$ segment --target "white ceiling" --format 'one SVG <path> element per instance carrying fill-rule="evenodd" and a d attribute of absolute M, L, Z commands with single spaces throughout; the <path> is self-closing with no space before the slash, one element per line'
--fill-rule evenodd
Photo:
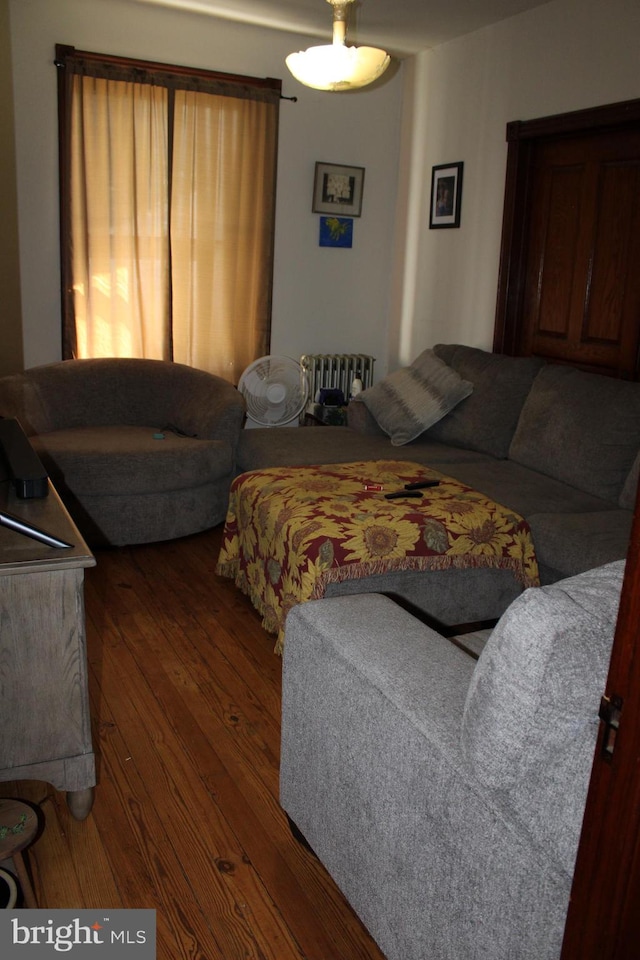
<path fill-rule="evenodd" d="M 398 56 L 408 55 L 429 48 L 545 3 L 550 0 L 355 0 L 349 15 L 348 40 L 355 43 L 379 46 Z M 327 0 L 133 0 L 138 3 L 171 7 L 194 13 L 263 26 L 309 36 L 312 42 L 331 42 L 332 9 Z"/>

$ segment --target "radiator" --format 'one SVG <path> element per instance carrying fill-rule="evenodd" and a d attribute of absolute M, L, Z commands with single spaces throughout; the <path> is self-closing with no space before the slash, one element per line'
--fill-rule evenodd
<path fill-rule="evenodd" d="M 300 362 L 307 375 L 309 386 L 309 398 L 312 403 L 317 401 L 320 389 L 328 388 L 341 390 L 346 400 L 350 398 L 352 385 L 355 379 L 361 380 L 363 389 L 372 386 L 374 358 L 363 354 L 310 354 L 301 356 Z"/>

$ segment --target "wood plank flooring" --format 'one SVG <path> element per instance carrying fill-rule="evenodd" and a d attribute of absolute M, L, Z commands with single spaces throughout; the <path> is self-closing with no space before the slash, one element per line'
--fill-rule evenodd
<path fill-rule="evenodd" d="M 214 575 L 222 528 L 202 534 L 173 542 L 96 552 L 97 565 L 86 574 L 87 635 L 94 745 L 98 760 L 98 784 L 93 814 L 80 824 L 68 815 L 64 796 L 46 784 L 37 782 L 0 783 L 0 794 L 39 802 L 46 826 L 28 855 L 39 906 L 50 908 L 156 908 L 159 960 L 384 960 L 380 952 L 320 863 L 292 837 L 278 801 L 278 778 L 281 662 L 249 601 L 227 580 Z"/>

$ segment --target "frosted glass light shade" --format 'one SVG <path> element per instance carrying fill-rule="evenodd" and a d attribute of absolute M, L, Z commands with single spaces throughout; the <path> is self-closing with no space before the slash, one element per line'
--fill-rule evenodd
<path fill-rule="evenodd" d="M 305 51 L 290 54 L 286 59 L 286 64 L 295 78 L 305 85 L 319 90 L 338 91 L 361 87 L 370 84 L 385 71 L 390 61 L 390 57 L 384 50 L 367 46 L 349 47 L 341 43 L 310 47 Z"/>

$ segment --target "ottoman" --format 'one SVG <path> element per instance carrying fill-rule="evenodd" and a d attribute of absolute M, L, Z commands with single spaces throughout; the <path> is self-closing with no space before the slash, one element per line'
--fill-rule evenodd
<path fill-rule="evenodd" d="M 539 584 L 536 558 L 529 529 L 523 518 L 456 480 L 415 462 L 385 460 L 259 470 L 242 474 L 233 483 L 216 573 L 233 578 L 262 616 L 264 629 L 277 635 L 276 651 L 281 653 L 287 612 L 298 603 L 336 593 L 331 587 L 342 587 L 344 592 L 384 592 L 415 605 L 431 616 L 454 623 L 496 617 L 521 589 Z M 438 485 L 407 492 L 405 486 L 433 480 Z M 433 575 L 448 575 L 433 592 L 427 586 Z M 413 589 L 422 584 L 422 603 L 415 588 L 402 596 L 408 580 Z"/>

